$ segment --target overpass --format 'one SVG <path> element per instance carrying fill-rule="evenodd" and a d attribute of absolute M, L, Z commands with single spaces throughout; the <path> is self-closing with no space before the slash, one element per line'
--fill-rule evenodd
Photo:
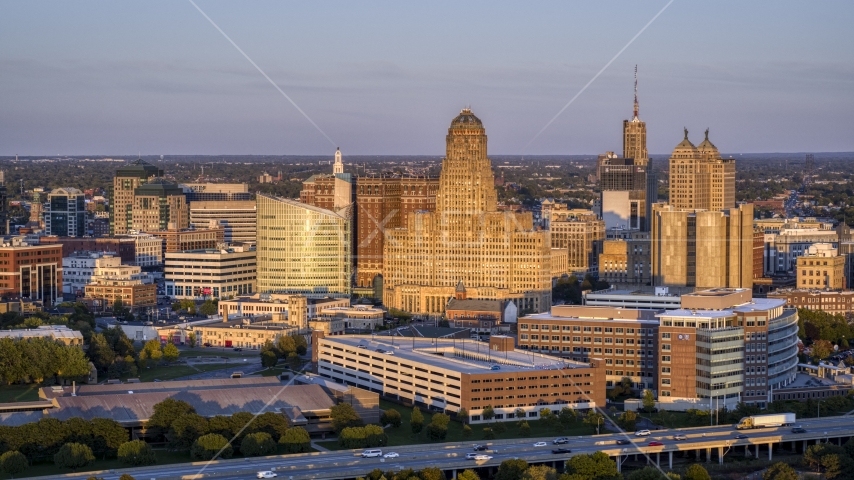
<path fill-rule="evenodd" d="M 798 434 L 792 433 L 790 427 L 737 431 L 730 425 L 653 431 L 649 437 L 635 437 L 633 433 L 571 437 L 568 444 L 559 446 L 571 449 L 571 454 L 552 454 L 552 437 L 493 441 L 488 443 L 489 449 L 484 453 L 494 458 L 482 461 L 468 460 L 464 456 L 472 451 L 472 442 L 458 443 L 426 444 L 383 448 L 384 452 L 397 452 L 400 456 L 392 459 L 360 457 L 362 449 L 215 461 L 206 466 L 201 462 L 84 473 L 39 478 L 84 479 L 94 474 L 107 480 L 117 480 L 122 473 L 129 473 L 138 478 L 163 480 L 200 478 L 239 479 L 253 478 L 258 470 L 273 470 L 281 478 L 289 480 L 325 480 L 348 479 L 363 476 L 377 467 L 385 470 L 422 469 L 428 467 L 440 467 L 453 479 L 459 471 L 470 468 L 495 470 L 503 460 L 519 458 L 534 464 L 557 466 L 574 455 L 603 451 L 615 460 L 620 470 L 627 460 L 644 460 L 665 469 L 672 469 L 674 453 L 684 452 L 700 461 L 722 463 L 728 455 L 750 452 L 750 456 L 773 458 L 775 449 L 802 453 L 809 445 L 821 442 L 843 443 L 854 436 L 854 416 L 806 419 L 797 423 L 807 431 Z M 548 442 L 546 447 L 533 447 L 538 440 Z M 686 435 L 686 440 L 677 441 L 672 438 L 677 434 Z M 631 444 L 617 445 L 618 439 L 629 439 Z M 748 438 L 736 439 L 736 434 L 744 434 Z M 661 442 L 661 446 L 648 445 L 652 441 Z"/>

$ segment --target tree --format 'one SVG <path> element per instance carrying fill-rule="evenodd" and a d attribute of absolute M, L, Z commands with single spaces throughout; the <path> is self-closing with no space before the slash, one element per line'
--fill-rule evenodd
<path fill-rule="evenodd" d="M 590 409 L 584 419 L 584 423 L 590 426 L 593 430 L 598 432 L 599 428 L 604 422 L 604 415 L 600 414 L 594 409 Z"/>
<path fill-rule="evenodd" d="M 600 451 L 589 455 L 576 455 L 572 457 L 567 461 L 565 470 L 568 475 L 575 475 L 574 479 L 595 479 L 601 477 L 617 476 L 618 472 L 616 462 L 606 454 Z"/>
<path fill-rule="evenodd" d="M 125 473 L 119 477 L 119 480 L 135 480 L 135 478 L 129 474 Z"/>
<path fill-rule="evenodd" d="M 125 317 L 126 311 L 123 302 L 120 298 L 116 298 L 112 308 L 113 312 L 116 317 Z"/>
<path fill-rule="evenodd" d="M 669 477 L 664 474 L 657 468 L 651 466 L 647 466 L 639 470 L 634 471 L 626 477 L 626 480 L 669 480 Z"/>
<path fill-rule="evenodd" d="M 118 449 L 121 445 L 129 440 L 129 435 L 127 430 L 120 424 L 116 421 L 110 418 L 95 418 L 91 421 L 94 440 L 93 451 L 103 457 L 115 455 Z"/>
<path fill-rule="evenodd" d="M 170 342 L 166 344 L 163 348 L 163 358 L 167 363 L 171 363 L 178 359 L 180 353 L 176 345 Z"/>
<path fill-rule="evenodd" d="M 169 432 L 173 421 L 182 415 L 189 413 L 195 413 L 195 409 L 188 403 L 184 401 L 168 398 L 153 406 L 154 411 L 146 425 L 146 430 L 155 438 L 161 437 Z"/>
<path fill-rule="evenodd" d="M 833 349 L 833 345 L 829 341 L 825 340 L 817 340 L 812 344 L 811 348 L 812 356 L 814 360 L 821 360 L 827 358 L 832 353 Z"/>
<path fill-rule="evenodd" d="M 568 429 L 574 424 L 577 419 L 577 413 L 575 410 L 568 407 L 563 407 L 560 411 L 558 416 L 561 424 L 564 429 Z"/>
<path fill-rule="evenodd" d="M 777 462 L 769 467 L 763 474 L 763 480 L 798 480 L 799 476 L 793 468 L 787 464 L 782 462 Z"/>
<path fill-rule="evenodd" d="M 536 465 L 528 468 L 521 477 L 522 480 L 557 480 L 558 475 L 555 469 L 546 465 Z"/>
<path fill-rule="evenodd" d="M 191 348 L 195 348 L 197 345 L 197 338 L 196 333 L 191 331 L 187 334 L 186 341 L 187 346 Z"/>
<path fill-rule="evenodd" d="M 143 466 L 154 465 L 156 462 L 156 457 L 150 445 L 141 440 L 133 440 L 122 444 L 118 450 L 118 460 L 125 465 L 134 466 Z"/>
<path fill-rule="evenodd" d="M 77 443 L 67 443 L 60 448 L 58 452 L 54 455 L 54 464 L 60 468 L 68 468 L 75 472 L 79 468 L 86 467 L 94 463 L 95 459 L 92 449 L 85 445 Z"/>
<path fill-rule="evenodd" d="M 645 412 L 649 413 L 653 411 L 655 407 L 655 399 L 653 394 L 651 390 L 646 389 L 643 395 L 642 402 L 643 408 Z"/>
<path fill-rule="evenodd" d="M 411 430 L 414 435 L 418 435 L 423 429 L 423 425 L 424 419 L 423 415 L 417 406 L 413 408 L 410 418 L 410 422 Z"/>
<path fill-rule="evenodd" d="M 447 414 L 441 413 L 434 414 L 430 423 L 427 428 L 428 438 L 435 441 L 440 441 L 445 439 L 447 435 L 447 426 L 450 421 L 450 417 Z"/>
<path fill-rule="evenodd" d="M 507 430 L 506 424 L 502 422 L 497 422 L 493 424 L 492 425 L 492 429 L 496 434 L 500 435 L 506 432 Z"/>
<path fill-rule="evenodd" d="M 186 413 L 178 417 L 172 421 L 168 435 L 170 447 L 179 450 L 185 451 L 190 449 L 197 439 L 203 435 L 209 433 L 207 420 L 203 417 L 193 412 L 194 413 Z"/>
<path fill-rule="evenodd" d="M 531 436 L 532 432 L 531 433 L 531 428 L 528 422 L 529 421 L 524 420 L 519 422 L 519 435 L 526 438 Z"/>
<path fill-rule="evenodd" d="M 466 424 L 469 422 L 469 414 L 468 410 L 464 408 L 460 408 L 457 412 L 455 416 L 455 419 L 460 422 Z"/>
<path fill-rule="evenodd" d="M 620 415 L 617 421 L 618 425 L 625 431 L 636 431 L 637 414 L 633 411 L 627 410 Z"/>
<path fill-rule="evenodd" d="M 385 426 L 386 425 L 390 425 L 395 428 L 399 428 L 402 423 L 402 419 L 400 413 L 395 409 L 389 409 L 383 411 L 380 419 L 380 423 Z"/>
<path fill-rule="evenodd" d="M 296 371 L 302 363 L 302 361 L 299 356 L 296 352 L 292 352 L 287 355 L 286 361 L 289 367 L 292 371 Z"/>
<path fill-rule="evenodd" d="M 482 418 L 487 421 L 491 420 L 495 417 L 495 413 L 493 408 L 491 405 L 487 405 L 483 410 L 482 413 Z"/>
<path fill-rule="evenodd" d="M 472 436 L 473 432 L 471 428 L 468 424 L 465 424 L 462 429 L 462 437 L 466 439 L 470 438 Z"/>
<path fill-rule="evenodd" d="M 692 463 L 688 468 L 683 479 L 688 480 L 712 480 L 707 470 L 701 465 L 697 463 Z"/>
<path fill-rule="evenodd" d="M 528 468 L 528 462 L 521 459 L 508 459 L 501 463 L 493 480 L 521 480 L 524 473 Z"/>
<path fill-rule="evenodd" d="M 457 475 L 457 480 L 480 480 L 479 476 L 477 474 L 474 470 L 468 469 L 466 469 Z"/>
<path fill-rule="evenodd" d="M 104 335 L 105 334 L 97 333 L 90 338 L 89 345 L 87 352 L 88 357 L 99 371 L 103 372 L 107 371 L 108 367 L 116 360 L 116 353 L 113 351 Z"/>
<path fill-rule="evenodd" d="M 275 366 L 278 362 L 278 356 L 271 350 L 264 350 L 260 352 L 262 366 L 266 368 L 271 368 Z"/>
<path fill-rule="evenodd" d="M 233 453 L 233 449 L 226 438 L 221 435 L 215 434 L 208 434 L 198 438 L 192 446 L 190 451 L 191 457 L 195 460 L 201 460 L 205 461 L 214 459 L 217 455 L 222 458 L 230 458 Z"/>
<path fill-rule="evenodd" d="M 288 421 L 283 415 L 268 411 L 256 417 L 249 427 L 250 431 L 246 433 L 257 432 L 265 432 L 269 434 L 276 443 L 280 438 L 288 429 Z"/>
<path fill-rule="evenodd" d="M 258 432 L 246 435 L 241 443 L 240 448 L 241 453 L 246 457 L 261 456 L 269 455 L 275 452 L 276 448 L 276 442 L 272 439 L 271 435 L 265 432 Z"/>
<path fill-rule="evenodd" d="M 344 428 L 351 427 L 362 426 L 363 422 L 353 407 L 349 403 L 343 402 L 333 406 L 330 410 L 330 414 L 333 427 L 336 433 L 340 433 Z"/>
<path fill-rule="evenodd" d="M 18 451 L 8 451 L 0 455 L 0 471 L 7 474 L 12 478 L 17 475 L 26 471 L 29 467 L 29 463 L 26 457 Z"/>
<path fill-rule="evenodd" d="M 555 431 L 559 430 L 561 425 L 559 417 L 549 408 L 542 408 L 539 412 L 540 418 L 548 429 Z"/>
<path fill-rule="evenodd" d="M 436 467 L 426 467 L 419 472 L 418 476 L 420 480 L 445 480 L 446 478 L 444 472 L 440 469 Z"/>
<path fill-rule="evenodd" d="M 290 427 L 279 440 L 279 444 L 283 445 L 286 453 L 302 453 L 310 451 L 311 447 L 310 446 L 311 440 L 307 431 L 302 427 Z"/>
<path fill-rule="evenodd" d="M 211 300 L 207 300 L 199 307 L 198 311 L 203 315 L 208 316 L 215 315 L 217 312 L 217 304 Z"/>
<path fill-rule="evenodd" d="M 493 429 L 488 427 L 484 427 L 486 428 L 483 428 L 483 439 L 488 440 L 496 439 L 495 438 L 495 433 Z"/>

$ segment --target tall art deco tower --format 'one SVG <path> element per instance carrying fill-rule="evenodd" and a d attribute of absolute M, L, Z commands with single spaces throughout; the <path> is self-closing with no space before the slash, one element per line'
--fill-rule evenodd
<path fill-rule="evenodd" d="M 498 212 L 491 162 L 487 157 L 487 138 L 482 122 L 468 109 L 464 109 L 452 122 L 446 138 L 446 157 L 443 161 L 435 212 L 419 212 L 409 216 L 406 227 L 386 230 L 384 277 L 384 302 L 387 306 L 419 314 L 441 314 L 458 287 L 464 290 L 468 298 L 513 301 L 520 312 L 540 312 L 549 308 L 551 301 L 550 240 L 548 232 L 534 231 L 531 213 Z"/>
<path fill-rule="evenodd" d="M 647 134 L 646 127 L 646 123 L 639 119 L 638 84 L 637 67 L 636 65 L 635 70 L 634 99 L 634 111 L 632 120 L 624 120 L 623 125 L 623 158 L 630 158 L 634 159 L 634 165 L 645 166 L 648 164 L 649 160 L 648 152 L 646 146 L 646 140 Z"/>

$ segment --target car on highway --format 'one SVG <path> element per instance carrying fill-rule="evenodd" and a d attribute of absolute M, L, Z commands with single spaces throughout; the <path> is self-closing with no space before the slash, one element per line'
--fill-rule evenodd
<path fill-rule="evenodd" d="M 545 442 L 536 442 L 536 443 L 532 445 L 535 447 L 542 447 L 547 446 L 547 443 Z"/>
<path fill-rule="evenodd" d="M 658 441 L 650 441 L 648 444 L 648 446 L 663 446 L 664 444 L 662 442 Z"/>
<path fill-rule="evenodd" d="M 256 477 L 259 479 L 275 478 L 278 475 L 274 472 L 270 471 L 258 471 Z"/>
<path fill-rule="evenodd" d="M 399 457 L 399 454 L 396 452 L 388 452 L 383 455 L 383 458 L 395 458 Z"/>
<path fill-rule="evenodd" d="M 635 431 L 635 436 L 647 436 L 651 435 L 651 431 L 647 429 L 643 429 L 636 432 Z"/>
<path fill-rule="evenodd" d="M 489 448 L 485 445 L 476 444 L 473 448 L 474 451 L 485 451 Z"/>
<path fill-rule="evenodd" d="M 626 445 L 631 444 L 631 441 L 628 439 L 620 439 L 616 440 L 616 442 L 617 445 Z"/>
<path fill-rule="evenodd" d="M 206 347 L 212 347 L 212 344 L 210 343 L 204 343 L 203 346 Z"/>
<path fill-rule="evenodd" d="M 379 457 L 383 455 L 382 450 L 378 449 L 367 449 L 369 450 L 365 450 L 361 453 L 361 457 L 364 458 Z"/>
<path fill-rule="evenodd" d="M 467 460 L 471 460 L 476 458 L 476 457 L 481 454 L 475 453 L 467 453 L 465 457 Z"/>
<path fill-rule="evenodd" d="M 553 449 L 552 452 L 554 454 L 564 454 L 571 453 L 571 449 L 565 448 L 556 448 L 558 449 Z"/>
<path fill-rule="evenodd" d="M 243 351 L 243 349 L 239 347 L 237 347 L 233 349 L 234 351 L 239 352 Z"/>
<path fill-rule="evenodd" d="M 552 443 L 555 445 L 559 445 L 566 444 L 569 442 L 569 438 L 567 437 L 560 437 L 555 439 L 554 439 Z"/>
<path fill-rule="evenodd" d="M 801 426 L 794 426 L 791 430 L 792 433 L 797 433 L 795 434 L 802 433 L 806 433 L 806 430 Z"/>
<path fill-rule="evenodd" d="M 683 434 L 678 434 L 673 436 L 673 440 L 678 441 L 687 440 L 687 436 Z"/>
<path fill-rule="evenodd" d="M 485 461 L 490 460 L 494 457 L 487 455 L 483 454 L 479 454 L 474 457 L 475 460 L 480 461 Z"/>
<path fill-rule="evenodd" d="M 734 438 L 739 439 L 745 439 L 749 438 L 748 435 L 744 434 L 738 434 L 734 436 L 736 437 Z"/>

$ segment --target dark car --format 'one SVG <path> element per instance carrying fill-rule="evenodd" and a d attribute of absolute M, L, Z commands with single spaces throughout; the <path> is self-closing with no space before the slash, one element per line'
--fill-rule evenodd
<path fill-rule="evenodd" d="M 748 435 L 744 434 L 739 434 L 734 437 L 737 439 L 745 439 L 749 438 Z"/>
<path fill-rule="evenodd" d="M 489 448 L 485 445 L 474 445 L 473 450 L 476 451 L 485 451 Z"/>
<path fill-rule="evenodd" d="M 806 433 L 806 431 L 803 427 L 799 426 L 794 426 L 791 430 L 791 432 L 797 434 L 802 433 Z"/>
<path fill-rule="evenodd" d="M 552 452 L 554 454 L 564 454 L 571 453 L 571 449 L 565 448 L 560 448 L 556 449 L 553 449 Z"/>
<path fill-rule="evenodd" d="M 234 351 L 238 352 L 243 351 L 243 349 L 239 347 L 237 347 L 233 349 Z"/>
<path fill-rule="evenodd" d="M 626 445 L 631 444 L 631 441 L 627 439 L 618 439 L 617 441 L 616 439 L 616 444 L 621 445 Z"/>
<path fill-rule="evenodd" d="M 206 347 L 212 347 L 212 344 L 210 343 L 204 343 L 203 346 Z"/>

